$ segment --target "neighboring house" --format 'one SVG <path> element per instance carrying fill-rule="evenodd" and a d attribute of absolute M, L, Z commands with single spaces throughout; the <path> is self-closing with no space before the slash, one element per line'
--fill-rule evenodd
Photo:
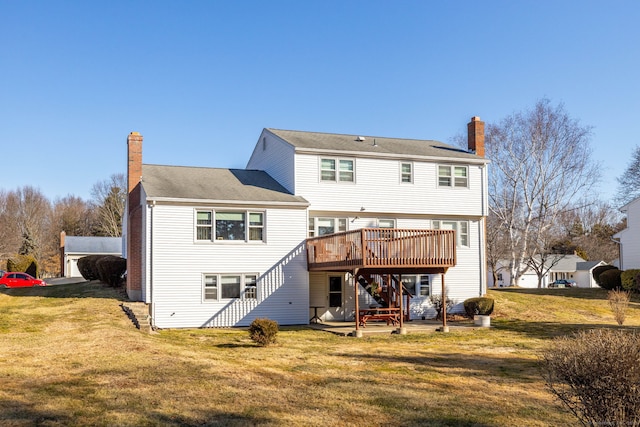
<path fill-rule="evenodd" d="M 428 297 L 441 294 L 445 283 L 448 295 L 460 307 L 463 300 L 486 293 L 484 229 L 487 210 L 487 163 L 484 157 L 484 124 L 475 116 L 469 124 L 469 151 L 432 141 L 263 129 L 245 170 L 148 165 L 142 163 L 142 136 L 134 132 L 128 136 L 128 165 L 129 195 L 123 230 L 128 264 L 127 293 L 131 299 L 147 302 L 154 326 L 162 328 L 189 327 L 245 326 L 258 317 L 268 317 L 282 324 L 307 324 L 316 311 L 321 320 L 353 321 L 363 307 L 379 304 L 402 313 L 402 320 L 436 316 Z M 364 290 L 378 284 L 380 292 L 374 296 Z"/>
<path fill-rule="evenodd" d="M 640 198 L 637 198 L 620 208 L 620 211 L 626 215 L 627 221 L 626 228 L 617 233 L 612 237 L 619 242 L 619 249 L 620 253 L 619 260 L 619 270 L 640 269 Z"/>
<path fill-rule="evenodd" d="M 77 262 L 80 258 L 91 255 L 105 255 L 122 256 L 122 250 L 123 242 L 121 237 L 106 237 L 84 236 L 69 236 L 63 231 L 60 236 L 61 272 L 61 277 L 82 277 L 77 266 Z"/>
<path fill-rule="evenodd" d="M 592 288 L 598 286 L 595 282 L 591 274 L 594 268 L 601 265 L 606 265 L 605 261 L 586 261 L 582 258 L 576 255 L 558 255 L 559 259 L 550 260 L 549 264 L 554 263 L 542 279 L 542 288 L 548 287 L 550 283 L 560 279 L 574 280 L 578 287 Z M 509 286 L 510 280 L 510 275 L 508 267 L 508 260 L 498 262 L 498 281 L 494 284 L 490 273 L 488 279 L 489 286 L 494 287 L 504 287 Z M 538 277 L 534 269 L 528 268 L 519 280 L 517 286 L 525 288 L 538 288 Z"/>

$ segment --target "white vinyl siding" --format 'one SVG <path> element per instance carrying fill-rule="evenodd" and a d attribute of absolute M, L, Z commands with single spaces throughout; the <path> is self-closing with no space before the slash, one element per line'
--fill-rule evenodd
<path fill-rule="evenodd" d="M 303 324 L 308 323 L 309 298 L 308 277 L 304 247 L 307 228 L 307 217 L 305 209 L 269 208 L 264 210 L 269 241 L 259 245 L 205 244 L 194 242 L 194 207 L 158 203 L 153 207 L 147 207 L 153 218 L 153 232 L 148 228 L 150 247 L 147 260 L 153 264 L 153 290 L 151 303 L 155 326 L 162 328 L 179 328 L 247 326 L 257 317 L 268 317 L 282 325 Z M 238 298 L 224 299 L 222 293 L 221 276 L 244 275 L 244 294 Z M 216 286 L 206 286 L 204 278 L 208 274 L 216 275 Z M 207 292 L 213 300 L 205 299 Z M 208 287 L 216 290 L 207 291 Z"/>
<path fill-rule="evenodd" d="M 378 217 L 385 217 L 379 213 L 386 214 L 390 217 L 398 217 L 402 215 L 459 216 L 468 217 L 486 215 L 486 192 L 481 186 L 484 181 L 485 169 L 479 165 L 466 166 L 469 176 L 469 186 L 452 191 L 450 187 L 438 187 L 436 177 L 438 163 L 413 161 L 413 174 L 414 182 L 410 185 L 400 182 L 398 166 L 398 160 L 358 158 L 355 167 L 357 176 L 354 183 L 347 185 L 330 185 L 332 182 L 319 182 L 319 156 L 299 153 L 296 157 L 296 195 L 303 197 L 310 203 L 310 210 L 316 212 L 330 212 L 334 211 L 351 212 L 363 218 L 368 212 L 376 212 Z M 360 213 L 363 206 L 367 211 Z"/>
<path fill-rule="evenodd" d="M 296 192 L 295 171 L 294 163 L 295 161 L 294 147 L 273 134 L 267 130 L 263 130 L 251 156 L 247 164 L 246 169 L 262 170 L 266 172 L 292 194 Z"/>

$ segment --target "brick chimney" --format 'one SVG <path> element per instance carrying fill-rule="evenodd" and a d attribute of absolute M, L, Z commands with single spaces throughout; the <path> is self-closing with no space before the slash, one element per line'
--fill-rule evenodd
<path fill-rule="evenodd" d="M 136 301 L 142 300 L 142 255 L 143 257 L 142 246 L 143 229 L 142 218 L 141 193 L 140 184 L 142 176 L 142 145 L 143 137 L 137 132 L 131 132 L 127 138 L 128 153 L 127 160 L 128 205 L 126 246 L 127 248 L 127 279 L 126 288 L 129 299 Z"/>
<path fill-rule="evenodd" d="M 128 188 L 128 193 L 131 193 L 132 191 L 140 181 L 142 174 L 142 144 L 143 138 L 139 132 L 132 132 L 127 136 L 128 154 L 127 174 Z"/>
<path fill-rule="evenodd" d="M 468 124 L 468 149 L 472 151 L 477 155 L 484 158 L 485 152 L 484 146 L 485 138 L 484 130 L 485 128 L 485 124 L 478 116 L 474 116 Z"/>

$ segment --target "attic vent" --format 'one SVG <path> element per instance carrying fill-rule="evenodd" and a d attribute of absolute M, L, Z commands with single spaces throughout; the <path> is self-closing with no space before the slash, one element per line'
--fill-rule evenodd
<path fill-rule="evenodd" d="M 361 136 L 359 136 L 355 139 L 358 141 L 365 141 L 365 137 Z"/>

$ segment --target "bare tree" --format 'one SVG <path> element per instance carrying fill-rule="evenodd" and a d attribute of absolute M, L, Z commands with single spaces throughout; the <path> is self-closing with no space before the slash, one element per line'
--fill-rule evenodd
<path fill-rule="evenodd" d="M 109 179 L 95 183 L 91 191 L 96 217 L 95 234 L 100 236 L 117 237 L 121 236 L 122 228 L 122 217 L 124 213 L 125 202 L 127 194 L 127 185 L 125 175 L 122 173 L 112 175 Z"/>
<path fill-rule="evenodd" d="M 71 236 L 90 236 L 92 232 L 94 220 L 93 219 L 94 214 L 91 205 L 79 197 L 71 195 L 58 199 L 53 203 L 52 220 L 51 218 L 52 232 L 58 235 L 62 231 Z"/>
<path fill-rule="evenodd" d="M 640 197 L 640 146 L 636 146 L 633 152 L 630 160 L 623 174 L 617 178 L 618 186 L 617 193 L 614 199 L 614 203 L 617 207 L 621 207 L 631 201 L 639 197 Z"/>
<path fill-rule="evenodd" d="M 507 258 L 509 252 L 508 249 L 507 240 L 504 235 L 503 230 L 496 215 L 490 212 L 487 221 L 486 245 L 487 263 L 493 279 L 493 285 L 497 286 L 499 274 L 505 268 L 500 262 Z"/>
<path fill-rule="evenodd" d="M 22 241 L 20 226 L 17 215 L 18 209 L 18 199 L 15 192 L 10 192 L 0 191 L 0 258 L 4 259 L 13 254 L 17 253 Z"/>
<path fill-rule="evenodd" d="M 508 258 L 511 285 L 515 285 L 528 267 L 527 262 L 540 248 L 539 242 L 544 241 L 561 213 L 573 209 L 576 201 L 598 181 L 598 168 L 590 160 L 591 150 L 589 144 L 590 128 L 582 126 L 567 114 L 562 105 L 552 106 L 548 99 L 538 101 L 532 110 L 515 113 L 497 124 L 487 126 L 486 152 L 492 163 L 489 179 L 490 210 L 497 218 L 507 240 L 509 249 Z"/>
<path fill-rule="evenodd" d="M 617 243 L 611 239 L 614 234 L 625 228 L 625 224 L 622 215 L 609 204 L 601 201 L 578 203 L 578 208 L 563 213 L 559 218 L 558 224 L 562 229 L 561 239 L 555 242 L 553 246 L 556 252 L 570 253 L 575 252 L 587 260 L 610 262 L 619 256 Z"/>

